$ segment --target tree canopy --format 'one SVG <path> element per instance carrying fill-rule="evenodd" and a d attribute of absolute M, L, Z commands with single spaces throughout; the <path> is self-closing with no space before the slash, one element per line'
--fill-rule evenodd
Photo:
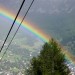
<path fill-rule="evenodd" d="M 28 70 L 27 71 L 27 75 L 68 75 L 70 72 L 68 68 L 65 63 L 65 56 L 61 51 L 61 49 L 57 43 L 52 39 L 53 40 L 48 41 L 50 42 L 44 44 L 41 51 L 40 50 L 40 54 L 36 57 L 33 57 L 31 61 L 31 64 Z"/>

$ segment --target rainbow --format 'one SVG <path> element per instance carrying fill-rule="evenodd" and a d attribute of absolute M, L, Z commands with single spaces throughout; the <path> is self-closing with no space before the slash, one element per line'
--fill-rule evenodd
<path fill-rule="evenodd" d="M 44 34 L 42 30 L 34 25 L 29 23 L 25 21 L 24 21 L 21 26 L 23 26 L 23 27 L 31 32 L 41 39 L 46 42 L 48 42 L 49 38 L 50 38 L 48 35 Z M 15 16 L 14 14 L 10 13 L 9 14 L 9 10 L 8 12 L 5 8 L 2 7 L 2 9 L 0 9 L 0 15 L 1 15 L 11 20 L 14 20 Z M 21 18 L 21 17 L 17 19 L 16 23 L 19 25 L 22 19 Z M 40 33 L 40 34 L 39 35 L 39 33 Z"/>
<path fill-rule="evenodd" d="M 45 34 L 41 29 L 37 27 L 33 24 L 29 23 L 26 21 L 24 21 L 21 26 L 23 27 L 38 37 L 45 42 L 46 42 L 50 41 L 48 40 L 52 38 L 51 37 Z M 6 9 L 3 7 L 1 7 L 0 10 L 0 15 L 7 18 L 11 20 L 14 20 L 15 16 L 14 14 L 8 11 L 8 9 Z M 69 50 L 67 50 L 62 47 L 62 52 L 65 53 L 66 57 L 70 62 L 75 64 L 75 58 L 72 54 L 67 51 Z M 19 17 L 16 22 L 16 23 L 20 24 L 21 20 L 21 17 Z"/>

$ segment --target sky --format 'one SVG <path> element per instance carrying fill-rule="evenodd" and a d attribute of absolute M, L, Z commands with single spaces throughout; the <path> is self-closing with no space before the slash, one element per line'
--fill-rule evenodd
<path fill-rule="evenodd" d="M 63 23 L 62 19 L 66 18 L 62 16 L 68 15 L 72 15 L 70 14 L 75 13 L 75 0 L 35 0 L 35 1 L 28 14 L 26 18 L 26 20 L 27 20 L 33 23 L 39 27 L 44 31 L 47 33 L 45 34 L 52 35 L 50 36 L 55 37 L 56 35 L 55 34 L 57 30 L 57 38 L 60 36 L 61 38 L 63 35 L 62 34 L 60 35 L 59 34 L 58 30 L 59 32 L 60 30 L 59 29 L 61 26 L 59 22 L 59 20 L 60 20 L 62 24 L 63 24 Z M 10 11 L 16 15 L 16 14 L 22 2 L 22 0 L 0 0 L 0 5 L 4 7 L 9 9 L 9 13 Z M 20 14 L 21 17 L 23 17 L 32 0 L 26 0 L 26 3 L 24 5 Z M 61 32 L 63 32 L 62 28 L 61 31 Z M 65 23 L 64 25 L 66 25 Z"/>
<path fill-rule="evenodd" d="M 56 11 L 57 12 L 61 10 L 68 10 L 69 9 L 69 7 L 73 7 L 75 2 L 74 0 L 35 0 L 35 2 L 34 4 L 32 10 L 36 10 L 35 12 L 39 12 L 39 13 L 48 13 L 48 12 L 51 13 L 53 12 Z M 8 8 L 12 10 L 15 9 L 19 8 L 19 6 L 21 4 L 22 0 L 17 0 L 15 1 L 15 0 L 0 0 L 0 4 L 6 6 Z M 25 7 L 30 4 L 29 3 L 31 2 L 31 0 L 28 0 L 26 1 L 27 5 Z M 61 7 L 64 6 L 64 7 Z M 63 9 L 60 9 L 63 8 Z M 52 11 L 53 10 L 53 11 Z M 52 11 L 52 12 L 51 12 Z"/>
<path fill-rule="evenodd" d="M 33 5 L 30 10 L 26 18 L 26 20 L 28 20 L 30 22 L 34 23 L 34 25 L 38 26 L 42 30 L 48 35 L 52 36 L 54 38 L 58 38 L 56 39 L 61 40 L 63 36 L 63 35 L 67 36 L 66 37 L 68 36 L 66 34 L 68 33 L 63 34 L 65 33 L 64 32 L 65 31 L 67 30 L 67 26 L 69 30 L 73 30 L 72 29 L 69 25 L 73 24 L 73 27 L 75 22 L 73 21 L 75 14 L 74 16 L 75 10 L 75 0 L 35 0 Z M 2 6 L 8 9 L 10 13 L 11 11 L 13 14 L 14 12 L 15 16 L 22 2 L 22 0 L 0 0 L 0 6 Z M 21 17 L 23 17 L 32 0 L 26 0 L 25 4 L 24 5 L 20 14 Z M 67 16 L 71 17 L 71 21 L 72 20 L 70 23 Z M 72 33 L 70 32 L 69 32 L 68 35 Z M 64 30 L 64 31 L 63 31 L 63 28 Z"/>
<path fill-rule="evenodd" d="M 42 13 L 43 15 L 43 13 L 47 14 L 51 14 L 58 13 L 65 12 L 69 13 L 73 11 L 75 9 L 74 5 L 75 7 L 74 3 L 75 5 L 75 0 L 35 0 L 34 4 L 31 9 L 31 12 L 35 13 L 33 14 L 40 13 L 38 14 Z M 11 10 L 12 12 L 17 12 L 18 8 L 19 8 L 21 3 L 22 3 L 22 0 L 15 0 L 17 1 L 13 0 L 0 0 L 0 5 L 2 5 Z M 32 0 L 26 0 L 26 2 L 23 8 L 23 12 L 25 12 L 26 9 Z M 16 11 L 14 11 L 14 10 L 15 10 Z"/>
<path fill-rule="evenodd" d="M 27 21 L 28 19 L 28 21 L 33 23 L 39 27 L 48 35 L 50 35 L 54 38 L 57 38 L 59 39 L 60 41 L 63 35 L 64 32 L 63 31 L 63 29 L 58 29 L 61 28 L 64 23 L 64 26 L 66 26 L 64 29 L 67 27 L 65 22 L 65 20 L 64 20 L 66 15 L 71 15 L 75 13 L 75 0 L 35 0 L 33 5 L 30 10 L 26 18 Z M 15 16 L 22 2 L 22 0 L 0 0 L 0 5 L 8 9 L 9 11 L 10 12 L 15 13 Z M 25 4 L 24 5 L 20 14 L 21 17 L 23 17 L 32 0 L 26 0 Z M 59 34 L 59 32 L 62 32 L 62 33 Z M 59 38 L 60 37 L 61 37 L 60 40 Z M 70 30 L 70 27 L 69 28 Z"/>

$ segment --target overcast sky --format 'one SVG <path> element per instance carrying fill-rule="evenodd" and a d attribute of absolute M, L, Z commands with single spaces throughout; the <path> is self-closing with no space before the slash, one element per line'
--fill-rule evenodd
<path fill-rule="evenodd" d="M 75 0 L 35 0 L 35 2 L 31 10 L 34 12 L 43 13 L 50 13 L 48 14 L 58 13 L 62 11 L 62 12 L 65 11 L 71 11 L 75 9 Z M 16 8 L 16 11 L 20 6 L 20 5 L 22 2 L 22 0 L 0 0 L 0 5 L 2 5 L 7 8 L 11 9 L 13 12 Z M 27 7 L 28 7 L 28 6 L 32 0 L 26 0 L 26 5 L 25 3 L 24 8 Z"/>
<path fill-rule="evenodd" d="M 63 24 L 62 20 L 61 22 L 62 23 L 57 22 L 57 23 L 56 25 L 56 20 L 58 20 L 59 22 L 60 18 L 58 18 L 61 17 L 61 19 L 63 18 L 60 16 L 59 17 L 56 15 L 61 15 L 63 16 L 63 12 L 65 14 L 70 14 L 75 13 L 75 0 L 35 0 L 35 1 L 32 7 L 31 6 L 31 11 L 30 9 L 29 13 L 26 18 L 27 20 L 31 21 L 31 22 L 36 24 L 37 25 L 41 28 L 48 33 L 51 33 L 52 34 L 56 32 L 55 29 L 55 28 L 58 28 L 59 25 L 60 24 Z M 0 5 L 4 6 L 4 7 L 9 9 L 9 11 L 15 12 L 15 16 L 22 2 L 22 0 L 0 0 Z M 26 10 L 28 7 L 32 0 L 26 0 L 26 3 L 24 5 L 21 13 L 20 16 L 23 16 L 25 14 Z M 54 30 L 54 32 L 52 28 L 55 27 Z M 54 26 L 58 25 L 57 27 Z M 53 27 L 51 27 L 52 24 Z M 56 29 L 57 30 L 59 29 Z M 50 31 L 51 30 L 53 31 Z"/>

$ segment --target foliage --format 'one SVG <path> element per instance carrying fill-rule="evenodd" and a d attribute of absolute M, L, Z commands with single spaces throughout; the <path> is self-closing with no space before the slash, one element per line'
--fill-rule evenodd
<path fill-rule="evenodd" d="M 37 57 L 33 57 L 31 61 L 31 66 L 30 66 L 28 70 L 27 68 L 27 75 L 68 75 L 70 71 L 69 70 L 65 63 L 65 57 L 63 53 L 62 54 L 61 49 L 57 43 L 52 39 L 52 40 L 47 43 L 45 43 L 41 51 L 39 56 Z"/>

